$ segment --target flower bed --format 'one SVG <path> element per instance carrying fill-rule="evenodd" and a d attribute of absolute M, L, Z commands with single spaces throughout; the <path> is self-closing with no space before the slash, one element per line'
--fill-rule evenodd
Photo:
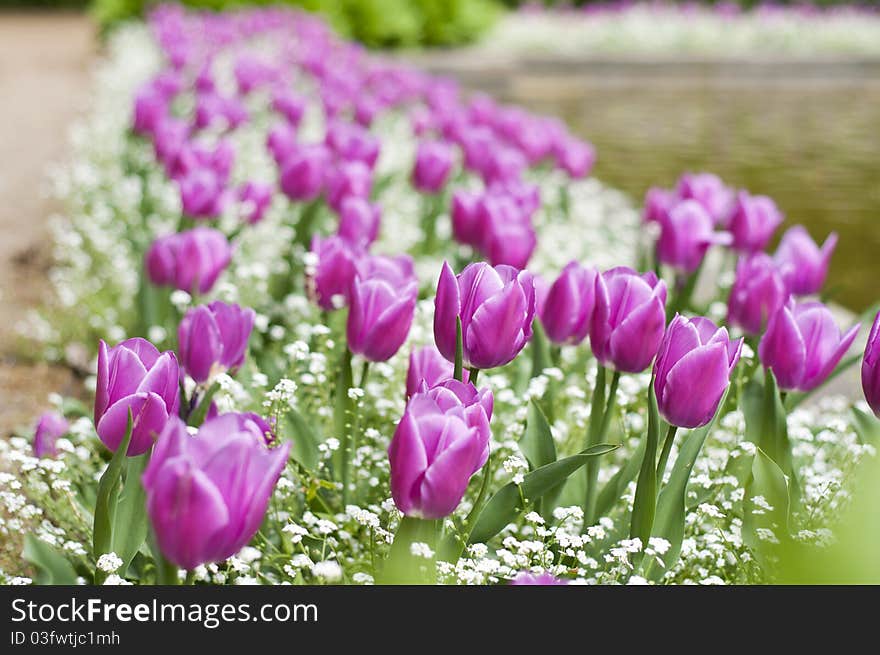
<path fill-rule="evenodd" d="M 865 5 L 821 7 L 798 3 L 792 6 L 765 4 L 746 11 L 729 2 L 704 7 L 693 3 L 679 4 L 661 1 L 637 2 L 623 1 L 591 4 L 575 9 L 550 9 L 528 6 L 505 17 L 482 40 L 479 47 L 487 51 L 505 54 L 585 56 L 599 54 L 699 55 L 725 58 L 730 57 L 764 55 L 828 55 L 843 54 L 880 55 L 880 17 L 875 8 Z"/>
<path fill-rule="evenodd" d="M 588 177 L 594 151 L 557 122 L 479 97 L 464 98 L 452 83 L 365 55 L 304 14 L 265 10 L 211 17 L 167 7 L 115 34 L 97 74 L 92 115 L 74 131 L 74 162 L 54 175 L 69 215 L 57 221 L 56 306 L 27 325 L 49 356 L 89 370 L 95 409 L 59 397 L 29 438 L 0 443 L 9 472 L 2 474 L 4 557 L 14 562 L 20 536 L 36 582 L 155 583 L 540 583 L 741 583 L 774 580 L 787 547 L 828 544 L 851 495 L 853 474 L 869 453 L 872 419 L 860 408 L 856 430 L 844 399 L 802 402 L 844 365 L 856 328 L 842 335 L 823 306 L 796 299 L 821 288 L 834 242 L 819 248 L 800 230 L 789 231 L 774 258 L 762 252 L 782 216 L 770 199 L 730 190 L 712 175 L 685 175 L 675 189 L 649 192 L 642 222 L 623 196 Z M 691 296 L 709 249 L 738 267 L 721 275 L 717 297 L 704 301 Z M 873 359 L 866 357 L 866 391 L 876 408 Z M 746 336 L 735 340 L 709 318 Z"/>

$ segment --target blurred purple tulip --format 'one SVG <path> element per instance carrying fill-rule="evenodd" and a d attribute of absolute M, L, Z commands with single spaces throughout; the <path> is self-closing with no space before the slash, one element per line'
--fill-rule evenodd
<path fill-rule="evenodd" d="M 125 455 L 138 456 L 149 450 L 155 438 L 171 417 L 177 414 L 179 406 L 179 370 L 176 355 L 169 351 L 160 353 L 154 345 L 142 338 L 131 338 L 109 349 L 103 339 L 99 342 L 94 420 L 99 438 L 112 452 L 117 449 L 125 436 L 129 414 L 133 417 L 132 436 Z"/>
<path fill-rule="evenodd" d="M 399 510 L 407 516 L 425 519 L 439 519 L 452 513 L 461 501 L 470 479 L 485 463 L 489 449 L 488 418 L 483 404 L 478 401 L 467 407 L 455 392 L 444 387 L 428 390 L 412 395 L 397 427 L 389 447 L 392 495 Z M 477 395 L 487 392 L 478 392 L 474 389 L 471 393 Z"/>
<path fill-rule="evenodd" d="M 538 313 L 547 336 L 555 344 L 578 344 L 588 336 L 595 304 L 595 285 L 598 272 L 593 268 L 583 266 L 573 260 L 565 267 L 546 293 L 545 301 L 539 304 Z"/>
<path fill-rule="evenodd" d="M 216 172 L 209 168 L 200 168 L 190 172 L 178 181 L 183 213 L 187 216 L 194 218 L 216 218 L 221 214 L 228 199 L 228 195 L 221 180 Z"/>
<path fill-rule="evenodd" d="M 236 370 L 243 364 L 247 349 L 248 342 L 256 316 L 253 309 L 243 308 L 236 304 L 229 305 L 220 301 L 215 301 L 207 305 L 200 305 L 189 310 L 181 321 L 178 330 L 178 353 L 182 367 L 197 383 L 204 383 L 219 373 Z"/>
<path fill-rule="evenodd" d="M 168 99 L 155 91 L 149 84 L 138 93 L 135 99 L 133 126 L 134 131 L 142 135 L 152 134 L 168 114 Z"/>
<path fill-rule="evenodd" d="M 735 280 L 728 301 L 728 322 L 739 327 L 748 335 L 757 335 L 761 333 L 770 317 L 788 300 L 789 292 L 781 273 L 770 257 L 764 253 L 758 253 L 742 257 L 737 264 Z"/>
<path fill-rule="evenodd" d="M 526 214 L 514 198 L 504 194 L 485 194 L 480 200 L 477 206 L 477 223 L 481 232 L 479 247 L 493 266 L 507 265 L 522 269 L 526 266 L 537 245 L 537 237 L 531 222 L 530 216 Z"/>
<path fill-rule="evenodd" d="M 685 200 L 693 200 L 700 204 L 716 225 L 725 226 L 729 220 L 734 200 L 734 191 L 726 186 L 718 176 L 710 173 L 686 173 L 679 179 L 676 191 L 679 198 Z"/>
<path fill-rule="evenodd" d="M 281 166 L 280 181 L 281 190 L 293 201 L 305 202 L 315 200 L 324 190 L 325 179 L 330 161 L 330 154 L 323 144 L 305 144 L 298 146 L 286 155 Z"/>
<path fill-rule="evenodd" d="M 442 190 L 449 178 L 454 161 L 454 154 L 452 148 L 448 143 L 440 141 L 421 141 L 418 146 L 414 168 L 412 174 L 412 182 L 414 187 L 422 193 L 435 194 Z"/>
<path fill-rule="evenodd" d="M 783 216 L 772 199 L 766 196 L 753 196 L 745 191 L 738 191 L 730 219 L 728 228 L 733 237 L 732 245 L 735 250 L 745 253 L 752 253 L 763 250 L 767 245 L 773 234 L 783 221 Z"/>
<path fill-rule="evenodd" d="M 48 457 L 53 458 L 57 456 L 56 443 L 57 439 L 66 434 L 69 430 L 69 423 L 60 413 L 48 411 L 42 414 L 39 419 L 36 425 L 33 441 L 33 452 L 35 457 L 40 458 Z"/>
<path fill-rule="evenodd" d="M 798 295 L 807 295 L 817 293 L 822 289 L 827 276 L 830 259 L 836 246 L 838 237 L 836 233 L 830 234 L 821 248 L 814 242 L 805 228 L 799 224 L 785 231 L 774 257 L 775 261 L 792 293 Z"/>
<path fill-rule="evenodd" d="M 372 244 L 378 236 L 381 220 L 381 208 L 378 204 L 370 202 L 363 198 L 351 196 L 344 199 L 340 205 L 338 235 L 356 247 L 365 248 Z"/>
<path fill-rule="evenodd" d="M 272 201 L 273 191 L 271 186 L 267 184 L 255 181 L 248 181 L 238 189 L 238 199 L 242 205 L 244 216 L 249 224 L 256 224 L 262 220 Z"/>
<path fill-rule="evenodd" d="M 391 278 L 385 275 L 361 276 L 359 271 L 351 284 L 350 305 L 347 326 L 348 349 L 372 362 L 387 361 L 396 353 L 406 339 L 413 320 L 418 293 L 418 283 L 414 276 L 403 276 Z"/>
<path fill-rule="evenodd" d="M 185 424 L 177 418 L 170 421 L 160 436 L 142 479 L 146 495 L 146 507 L 160 550 L 167 559 L 178 566 L 190 570 L 201 564 L 224 561 L 242 549 L 253 537 L 262 522 L 275 485 L 287 461 L 290 441 L 276 448 L 268 448 L 261 427 L 247 416 L 231 413 L 221 415 L 204 423 L 195 436 L 190 435 Z"/>
<path fill-rule="evenodd" d="M 795 303 L 791 300 L 771 315 L 766 331 L 759 344 L 758 353 L 763 366 L 774 373 L 780 389 L 787 391 L 810 391 L 824 382 L 847 351 L 857 335 L 860 325 L 855 325 L 842 337 L 830 310 L 820 302 Z"/>
<path fill-rule="evenodd" d="M 448 263 L 444 262 L 440 277 L 435 301 L 434 330 L 436 346 L 447 360 L 454 361 L 456 345 L 456 318 L 461 318 L 464 365 L 478 369 L 489 369 L 505 365 L 515 358 L 532 336 L 532 323 L 536 309 L 535 289 L 531 274 L 505 265 L 493 267 L 483 262 L 470 264 L 456 277 Z"/>
<path fill-rule="evenodd" d="M 645 198 L 644 207 L 643 218 L 645 222 L 651 222 L 662 223 L 665 219 L 671 209 L 680 202 L 680 198 L 676 192 L 658 187 L 651 187 L 646 194 Z"/>
<path fill-rule="evenodd" d="M 569 584 L 567 581 L 559 578 L 546 571 L 538 574 L 533 573 L 529 571 L 522 571 L 511 579 L 509 584 L 512 586 L 564 586 Z"/>
<path fill-rule="evenodd" d="M 730 234 L 725 232 L 715 232 L 713 219 L 699 203 L 693 200 L 686 200 L 674 206 L 660 221 L 661 231 L 657 246 L 657 253 L 660 262 L 673 267 L 685 273 L 693 273 L 700 265 L 709 247 L 716 244 L 727 245 L 731 242 Z"/>
<path fill-rule="evenodd" d="M 479 211 L 479 206 L 482 196 L 478 193 L 457 189 L 453 192 L 451 214 L 452 230 L 455 240 L 462 244 L 478 248 L 481 238 Z"/>
<path fill-rule="evenodd" d="M 561 144 L 556 155 L 557 164 L 561 169 L 565 170 L 572 179 L 583 179 L 589 175 L 595 163 L 596 155 L 595 148 L 588 142 L 572 138 L 568 138 Z"/>
<path fill-rule="evenodd" d="M 350 288 L 356 272 L 356 262 L 361 256 L 361 251 L 340 236 L 322 237 L 315 235 L 312 240 L 310 253 L 315 262 L 306 266 L 307 291 L 310 298 L 324 310 L 329 311 L 346 306 L 350 292 Z"/>
<path fill-rule="evenodd" d="M 326 177 L 328 205 L 336 211 L 340 211 L 342 203 L 346 198 L 353 197 L 368 199 L 372 189 L 372 171 L 361 161 L 349 161 L 329 169 Z"/>
<path fill-rule="evenodd" d="M 283 169 L 283 166 L 286 161 L 296 150 L 299 146 L 297 139 L 296 128 L 287 123 L 279 123 L 272 127 L 268 134 L 266 144 L 267 148 L 278 166 Z M 325 156 L 329 161 L 329 156 L 325 151 Z"/>
<path fill-rule="evenodd" d="M 638 373 L 650 366 L 659 347 L 665 331 L 665 306 L 667 291 L 665 283 L 652 272 L 640 274 L 630 268 L 618 267 L 596 276 L 595 306 L 590 331 L 591 347 L 599 363 L 621 372 Z"/>
<path fill-rule="evenodd" d="M 875 317 L 866 345 L 861 370 L 861 378 L 864 395 L 867 402 L 876 416 L 880 417 L 880 312 Z"/>
<path fill-rule="evenodd" d="M 695 428 L 707 424 L 715 415 L 722 397 L 729 384 L 730 376 L 740 357 L 743 339 L 731 341 L 725 328 L 719 328 L 710 320 L 703 317 L 687 318 L 677 314 L 667 329 L 658 351 L 654 369 L 654 388 L 660 413 L 670 425 L 686 428 Z"/>
<path fill-rule="evenodd" d="M 204 294 L 209 292 L 220 275 L 229 264 L 233 250 L 223 233 L 215 229 L 204 227 L 197 227 L 190 230 L 157 238 L 150 247 L 145 256 L 145 266 L 151 282 L 159 286 L 172 286 L 192 294 L 198 293 Z"/>
<path fill-rule="evenodd" d="M 380 146 L 379 140 L 367 130 L 356 124 L 343 121 L 334 121 L 329 125 L 325 138 L 325 144 L 344 162 L 362 162 L 369 170 L 374 167 L 379 156 Z"/>
<path fill-rule="evenodd" d="M 273 94 L 272 99 L 272 109 L 284 117 L 289 125 L 296 127 L 299 125 L 306 110 L 306 103 L 304 99 L 291 90 L 278 88 Z"/>

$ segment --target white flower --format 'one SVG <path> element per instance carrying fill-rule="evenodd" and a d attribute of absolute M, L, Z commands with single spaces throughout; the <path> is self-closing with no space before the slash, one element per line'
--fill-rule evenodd
<path fill-rule="evenodd" d="M 123 561 L 114 551 L 100 556 L 97 562 L 97 567 L 98 569 L 107 573 L 113 573 L 123 566 Z"/>
<path fill-rule="evenodd" d="M 328 560 L 315 563 L 312 567 L 311 571 L 313 575 L 328 582 L 332 582 L 337 581 L 342 578 L 342 570 L 339 564 L 336 561 Z"/>
<path fill-rule="evenodd" d="M 410 546 L 410 553 L 415 557 L 419 557 L 427 559 L 430 559 L 434 557 L 434 552 L 427 543 L 419 542 L 413 542 Z"/>

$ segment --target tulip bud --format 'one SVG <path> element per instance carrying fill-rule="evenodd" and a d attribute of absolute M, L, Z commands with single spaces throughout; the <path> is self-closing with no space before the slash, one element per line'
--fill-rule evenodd
<path fill-rule="evenodd" d="M 733 248 L 744 253 L 753 253 L 764 249 L 775 231 L 783 221 L 783 216 L 772 199 L 766 196 L 753 196 L 745 191 L 740 191 L 737 195 L 729 223 L 729 229 L 733 237 Z"/>
<path fill-rule="evenodd" d="M 865 398 L 875 415 L 880 416 L 880 313 L 878 313 L 874 320 L 866 345 L 861 371 L 862 386 Z"/>
<path fill-rule="evenodd" d="M 361 248 L 367 248 L 375 241 L 378 235 L 381 221 L 381 209 L 379 205 L 359 197 L 347 197 L 342 202 L 339 215 L 338 235 L 356 247 Z"/>
<path fill-rule="evenodd" d="M 322 237 L 315 235 L 312 241 L 310 253 L 312 262 L 308 263 L 306 270 L 307 291 L 310 298 L 323 309 L 328 311 L 345 307 L 356 270 L 355 263 L 362 253 L 340 236 Z"/>
<path fill-rule="evenodd" d="M 330 169 L 327 175 L 327 201 L 329 206 L 336 211 L 340 211 L 342 203 L 347 197 L 356 197 L 368 200 L 372 187 L 372 174 L 370 169 L 363 163 L 359 161 L 344 162 L 337 167 Z"/>
<path fill-rule="evenodd" d="M 406 381 L 406 397 L 408 398 L 420 390 L 423 383 L 430 388 L 453 378 L 454 369 L 453 364 L 444 358 L 435 345 L 430 344 L 411 351 Z M 464 382 L 468 380 L 468 371 L 464 370 L 463 375 Z"/>
<path fill-rule="evenodd" d="M 796 304 L 791 301 L 778 309 L 770 318 L 766 331 L 759 344 L 758 353 L 764 368 L 773 371 L 780 389 L 787 390 L 810 391 L 823 383 L 854 341 L 860 326 L 855 324 L 843 337 L 829 309 L 820 302 L 807 302 Z"/>
<path fill-rule="evenodd" d="M 274 488 L 287 461 L 290 441 L 276 448 L 268 448 L 261 427 L 246 415 L 230 413 L 206 421 L 195 436 L 190 435 L 185 424 L 177 418 L 170 420 L 159 438 L 142 480 L 146 495 L 146 508 L 162 555 L 176 565 L 190 570 L 201 564 L 224 561 L 236 553 L 251 540 L 262 522 Z"/>
<path fill-rule="evenodd" d="M 469 264 L 457 277 L 448 264 L 444 263 L 439 280 L 435 304 L 434 327 L 435 341 L 439 350 L 447 360 L 454 361 L 456 348 L 456 319 L 460 318 L 462 327 L 463 365 L 480 369 L 489 369 L 504 365 L 513 360 L 531 338 L 536 305 L 534 284 L 530 273 L 502 265 L 493 267 L 483 262 Z"/>
<path fill-rule="evenodd" d="M 722 182 L 718 176 L 710 173 L 685 173 L 679 180 L 677 187 L 677 194 L 680 199 L 693 200 L 700 204 L 716 225 L 725 226 L 730 216 L 734 199 L 734 192 Z"/>
<path fill-rule="evenodd" d="M 477 248 L 481 240 L 481 235 L 479 209 L 481 198 L 480 194 L 457 189 L 453 191 L 451 217 L 453 236 L 459 243 Z"/>
<path fill-rule="evenodd" d="M 160 354 L 154 345 L 142 338 L 131 338 L 109 349 L 103 339 L 99 342 L 94 420 L 99 438 L 112 452 L 118 448 L 126 433 L 129 413 L 133 418 L 131 439 L 125 455 L 131 456 L 141 455 L 152 446 L 154 437 L 164 428 L 170 417 L 177 414 L 179 405 L 179 372 L 177 360 L 173 352 L 167 351 Z"/>
<path fill-rule="evenodd" d="M 190 172 L 178 181 L 183 213 L 187 216 L 195 218 L 216 218 L 223 210 L 227 197 L 224 187 L 216 172 L 209 168 L 200 168 Z"/>
<path fill-rule="evenodd" d="M 347 325 L 348 346 L 353 353 L 363 355 L 367 360 L 375 362 L 388 360 L 397 352 L 407 337 L 414 315 L 418 292 L 418 283 L 414 276 L 389 276 L 384 275 L 362 276 L 359 271 L 351 285 L 350 306 Z"/>
<path fill-rule="evenodd" d="M 57 439 L 66 434 L 69 430 L 69 423 L 64 417 L 56 412 L 45 412 L 40 417 L 36 426 L 33 441 L 33 452 L 35 457 L 40 458 L 46 457 L 53 458 L 57 456 L 56 443 Z"/>
<path fill-rule="evenodd" d="M 317 198 L 324 189 L 324 182 L 329 164 L 329 154 L 325 146 L 318 144 L 299 145 L 284 158 L 280 175 L 280 189 L 293 201 L 311 201 Z"/>
<path fill-rule="evenodd" d="M 774 259 L 790 289 L 793 294 L 804 295 L 818 293 L 824 284 L 828 272 L 829 262 L 837 243 L 837 233 L 831 233 L 820 249 L 803 226 L 795 225 L 784 233 L 774 257 Z"/>
<path fill-rule="evenodd" d="M 228 265 L 232 255 L 232 248 L 221 231 L 205 227 L 198 227 L 190 230 L 157 238 L 150 247 L 145 256 L 145 264 L 148 275 L 152 283 L 160 286 L 172 286 L 191 294 L 198 293 L 204 294 L 210 291 L 219 276 Z"/>
<path fill-rule="evenodd" d="M 725 328 L 719 328 L 709 319 L 702 317 L 689 319 L 677 314 L 667 329 L 658 351 L 654 369 L 654 388 L 660 413 L 670 425 L 687 428 L 695 428 L 705 425 L 715 416 L 722 397 L 729 384 L 730 376 L 740 357 L 743 340 L 731 341 Z"/>
<path fill-rule="evenodd" d="M 485 408 L 488 392 L 477 392 L 472 386 L 453 381 L 463 387 L 470 387 L 465 394 L 464 390 L 441 387 L 429 390 L 424 387 L 410 399 L 389 446 L 392 496 L 399 510 L 407 516 L 425 519 L 437 519 L 450 515 L 459 504 L 467 488 L 471 476 L 481 468 L 487 459 L 489 450 L 489 415 Z M 471 396 L 468 401 L 462 401 L 459 394 Z"/>
<path fill-rule="evenodd" d="M 204 383 L 219 373 L 236 370 L 243 364 L 255 318 L 254 310 L 236 305 L 229 305 L 220 301 L 215 301 L 207 305 L 200 305 L 189 310 L 180 323 L 178 330 L 178 353 L 184 370 L 198 383 Z"/>
<path fill-rule="evenodd" d="M 454 154 L 449 144 L 439 141 L 421 141 L 418 146 L 415 163 L 412 175 L 412 182 L 414 187 L 423 193 L 430 194 L 436 194 L 446 185 L 453 166 Z"/>
<path fill-rule="evenodd" d="M 334 121 L 329 125 L 325 138 L 325 144 L 342 160 L 348 162 L 361 162 L 369 169 L 373 168 L 378 158 L 380 147 L 379 140 L 367 130 L 360 126 L 352 123 L 340 121 Z"/>
<path fill-rule="evenodd" d="M 661 231 L 657 246 L 657 250 L 659 261 L 686 273 L 693 273 L 700 265 L 709 247 L 714 244 L 729 244 L 731 240 L 729 233 L 715 231 L 713 220 L 700 204 L 693 200 L 685 200 L 672 208 L 660 222 Z"/>
<path fill-rule="evenodd" d="M 738 326 L 747 334 L 756 335 L 761 333 L 768 320 L 788 299 L 789 292 L 781 274 L 769 256 L 763 253 L 757 253 L 750 256 L 742 257 L 737 265 L 736 276 L 728 301 L 728 322 Z"/>
<path fill-rule="evenodd" d="M 617 267 L 596 276 L 595 306 L 590 331 L 591 347 L 598 361 L 604 366 L 609 366 L 621 372 L 638 373 L 647 368 L 654 358 L 664 335 L 665 320 L 666 284 L 652 272 L 642 274 L 625 267 Z"/>
<path fill-rule="evenodd" d="M 589 333 L 595 302 L 595 285 L 597 274 L 595 269 L 582 266 L 573 260 L 564 269 L 547 292 L 545 301 L 539 304 L 539 316 L 548 338 L 556 344 L 577 344 L 583 341 Z"/>
<path fill-rule="evenodd" d="M 248 181 L 238 189 L 238 199 L 242 204 L 242 208 L 246 221 L 251 224 L 255 224 L 262 220 L 272 201 L 273 192 L 270 185 L 254 181 Z"/>

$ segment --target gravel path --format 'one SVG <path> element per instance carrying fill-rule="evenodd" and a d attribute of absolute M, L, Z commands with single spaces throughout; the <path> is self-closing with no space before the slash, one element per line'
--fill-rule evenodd
<path fill-rule="evenodd" d="M 74 14 L 12 13 L 0 12 L 0 193 L 0 335 L 0 435 L 6 435 L 22 425 L 28 425 L 45 406 L 47 393 L 54 390 L 71 393 L 77 391 L 76 382 L 67 370 L 29 362 L 28 351 L 19 343 L 15 331 L 16 323 L 28 309 L 37 305 L 47 292 L 46 274 L 50 261 L 50 248 L 47 242 L 47 220 L 56 208 L 45 195 L 47 165 L 64 157 L 67 142 L 68 126 L 85 104 L 89 87 L 88 69 L 97 47 L 94 27 L 85 16 Z"/>

